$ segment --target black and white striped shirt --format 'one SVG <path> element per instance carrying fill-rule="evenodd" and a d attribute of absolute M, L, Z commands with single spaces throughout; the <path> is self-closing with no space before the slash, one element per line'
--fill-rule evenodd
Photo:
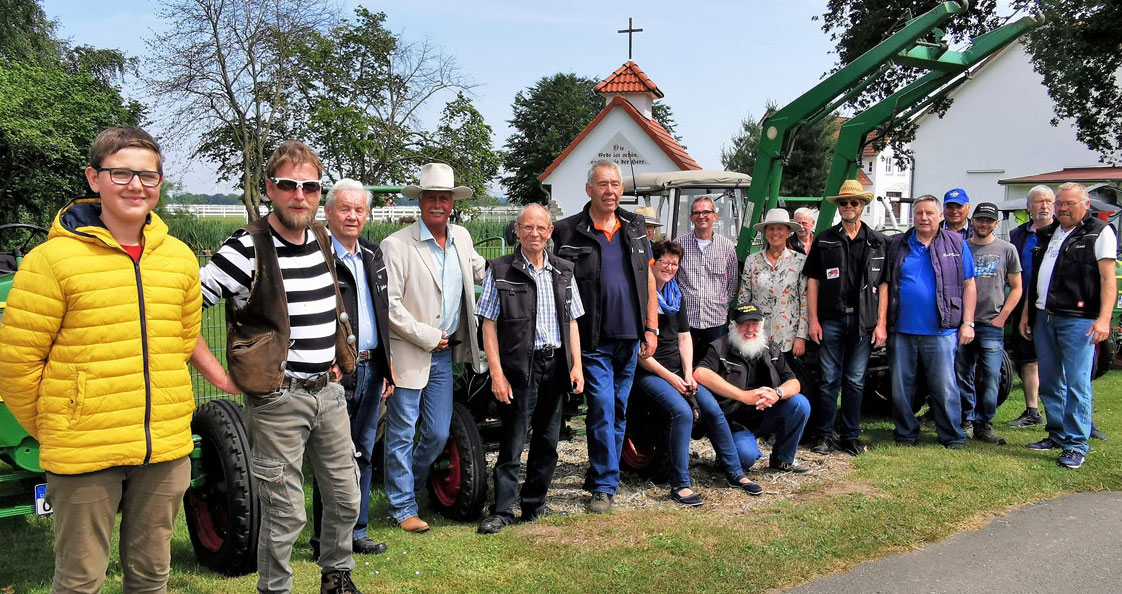
<path fill-rule="evenodd" d="M 286 370 L 286 374 L 298 378 L 304 378 L 328 371 L 335 357 L 336 295 L 329 269 L 313 233 L 306 229 L 304 245 L 290 244 L 270 228 L 277 253 L 287 300 L 291 333 Z M 242 229 L 230 236 L 200 273 L 204 308 L 212 306 L 222 298 L 232 299 L 239 308 L 246 304 L 255 269 L 254 247 L 251 236 Z"/>

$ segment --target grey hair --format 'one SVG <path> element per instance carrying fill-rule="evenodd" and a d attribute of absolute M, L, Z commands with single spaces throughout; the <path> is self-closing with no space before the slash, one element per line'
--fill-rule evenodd
<path fill-rule="evenodd" d="M 1085 186 L 1077 182 L 1067 182 L 1059 186 L 1056 193 L 1058 194 L 1067 191 L 1077 191 L 1082 197 L 1083 202 L 1089 202 L 1089 192 Z"/>
<path fill-rule="evenodd" d="M 713 205 L 713 209 L 715 213 L 719 212 L 719 209 L 714 200 L 710 196 L 706 195 L 695 197 L 691 203 L 691 212 L 696 204 L 701 201 L 709 201 Z"/>
<path fill-rule="evenodd" d="M 1031 201 L 1033 197 L 1040 195 L 1049 197 L 1054 199 L 1056 193 L 1047 185 L 1041 184 L 1033 187 L 1029 190 L 1025 200 Z"/>
<path fill-rule="evenodd" d="M 587 173 L 587 179 L 586 183 L 590 185 L 592 184 L 595 171 L 600 168 L 606 167 L 610 167 L 614 169 L 621 182 L 623 177 L 622 170 L 619 165 L 619 164 L 612 160 L 608 159 L 599 159 L 590 166 Z"/>
<path fill-rule="evenodd" d="M 793 217 L 797 216 L 801 214 L 809 216 L 813 220 L 817 223 L 819 212 L 817 208 L 804 207 L 800 207 L 793 212 Z"/>
<path fill-rule="evenodd" d="M 930 201 L 935 203 L 937 207 L 937 211 L 941 212 L 942 208 L 942 204 L 940 200 L 935 196 L 930 194 L 926 194 L 915 198 L 912 205 L 913 211 L 917 205 L 922 202 L 926 202 Z"/>
<path fill-rule="evenodd" d="M 360 192 L 364 194 L 367 208 L 370 209 L 372 202 L 372 193 L 366 189 L 362 183 L 356 180 L 348 178 L 343 178 L 332 185 L 327 194 L 325 202 L 325 208 L 332 208 L 337 194 L 341 192 Z"/>
<path fill-rule="evenodd" d="M 521 225 L 525 215 L 531 211 L 540 211 L 545 214 L 552 225 L 552 216 L 548 210 L 544 206 L 536 202 L 527 204 L 521 208 L 515 222 Z"/>

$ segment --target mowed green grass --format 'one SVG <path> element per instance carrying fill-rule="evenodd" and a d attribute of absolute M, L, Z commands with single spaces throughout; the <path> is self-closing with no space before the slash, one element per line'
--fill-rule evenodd
<path fill-rule="evenodd" d="M 1043 436 L 1043 429 L 1011 430 L 1005 424 L 1024 409 L 1019 389 L 998 412 L 997 426 L 1011 444 L 999 447 L 970 441 L 965 450 L 952 452 L 937 445 L 931 425 L 924 425 L 920 448 L 893 447 L 890 421 L 873 419 L 864 425 L 871 451 L 854 460 L 854 472 L 841 483 L 808 485 L 794 500 L 778 502 L 748 514 L 723 514 L 704 510 L 618 511 L 610 515 L 552 518 L 487 537 L 476 535 L 474 524 L 455 524 L 425 513 L 435 527 L 426 535 L 407 535 L 385 519 L 385 501 L 377 492 L 372 509 L 372 536 L 389 543 L 389 554 L 360 558 L 353 578 L 367 592 L 759 592 L 800 583 L 890 553 L 907 550 L 980 525 L 1011 508 L 1072 492 L 1122 489 L 1122 372 L 1116 371 L 1096 382 L 1096 424 L 1112 437 L 1107 441 L 1095 441 L 1084 468 L 1073 472 L 1055 466 L 1056 452 L 1033 452 L 1022 446 Z M 9 585 L 16 592 L 48 592 L 52 566 L 50 523 L 46 519 L 20 518 L 0 521 L 0 590 Z M 169 591 L 191 593 L 252 592 L 256 577 L 223 578 L 197 566 L 182 520 L 173 542 L 173 570 Z M 320 569 L 309 560 L 307 529 L 292 558 L 296 577 L 294 592 L 315 592 Z M 120 568 L 114 558 L 105 592 L 121 592 Z"/>

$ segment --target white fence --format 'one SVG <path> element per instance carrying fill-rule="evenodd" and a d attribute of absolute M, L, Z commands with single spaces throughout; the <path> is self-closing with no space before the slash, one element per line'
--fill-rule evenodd
<path fill-rule="evenodd" d="M 166 210 L 173 213 L 185 212 L 200 217 L 233 218 L 247 219 L 245 208 L 240 205 L 182 204 L 168 204 Z M 418 206 L 387 206 L 372 209 L 370 220 L 374 222 L 388 223 L 399 222 L 407 218 L 418 219 L 421 213 Z M 513 219 L 517 216 L 520 206 L 505 206 L 483 207 L 474 209 L 468 218 L 473 220 L 506 222 Z M 326 220 L 322 205 L 316 213 L 317 220 Z M 269 209 L 262 204 L 258 211 L 264 216 Z"/>

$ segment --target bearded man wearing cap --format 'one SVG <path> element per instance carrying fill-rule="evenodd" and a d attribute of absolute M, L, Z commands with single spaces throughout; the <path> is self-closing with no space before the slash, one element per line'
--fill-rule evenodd
<path fill-rule="evenodd" d="M 956 376 L 960 394 L 962 411 L 962 430 L 970 437 L 979 441 L 1001 445 L 1007 442 L 995 433 L 993 428 L 1004 349 L 1004 325 L 1016 307 L 1022 294 L 1020 261 L 1015 246 L 995 236 L 994 231 L 1000 218 L 997 205 L 987 202 L 978 204 L 973 213 L 973 234 L 968 241 L 973 254 L 977 300 L 975 310 L 975 339 L 969 343 L 959 346 L 955 359 Z M 981 376 L 976 378 L 975 369 L 980 363 Z"/>
<path fill-rule="evenodd" d="M 861 221 L 862 209 L 872 201 L 872 195 L 856 180 L 846 180 L 838 195 L 825 198 L 837 206 L 842 222 L 815 236 L 803 272 L 808 277 L 807 298 L 810 339 L 820 344 L 819 357 L 822 380 L 811 428 L 813 445 L 810 450 L 824 455 L 831 452 L 836 416 L 840 417 L 837 446 L 840 451 L 856 456 L 865 450 L 859 439 L 861 412 L 866 367 L 872 348 L 882 346 L 887 338 L 886 315 L 888 306 L 885 261 L 888 240 Z M 840 415 L 838 408 L 839 389 L 841 393 Z"/>
<path fill-rule="evenodd" d="M 711 342 L 693 374 L 695 381 L 709 390 L 715 395 L 729 423 L 743 469 L 748 469 L 761 457 L 756 436 L 774 434 L 776 438 L 769 461 L 769 468 L 782 472 L 807 473 L 811 468 L 796 461 L 797 448 L 810 414 L 810 403 L 800 392 L 800 383 L 776 344 L 770 341 L 763 323 L 763 312 L 752 303 L 734 308 L 727 334 Z M 730 484 L 752 492 L 748 487 Z"/>
<path fill-rule="evenodd" d="M 390 335 L 389 341 L 395 367 L 396 387 L 387 400 L 385 448 L 385 485 L 390 515 L 408 532 L 426 532 L 430 526 L 419 517 L 415 494 L 424 485 L 430 467 L 444 447 L 449 435 L 452 412 L 452 361 L 467 363 L 479 374 L 485 370 L 478 353 L 474 284 L 482 281 L 486 262 L 474 249 L 471 236 L 465 228 L 448 222 L 455 200 L 472 196 L 472 189 L 455 185 L 452 167 L 442 163 L 428 163 L 421 168 L 418 184 L 403 187 L 402 195 L 419 200 L 421 220 L 388 236 L 382 243 L 387 273 Z"/>
<path fill-rule="evenodd" d="M 974 231 L 970 224 L 969 215 L 970 210 L 969 197 L 964 189 L 955 188 L 945 192 L 943 203 L 943 221 L 940 228 L 959 233 L 964 239 L 968 239 L 973 235 Z"/>

